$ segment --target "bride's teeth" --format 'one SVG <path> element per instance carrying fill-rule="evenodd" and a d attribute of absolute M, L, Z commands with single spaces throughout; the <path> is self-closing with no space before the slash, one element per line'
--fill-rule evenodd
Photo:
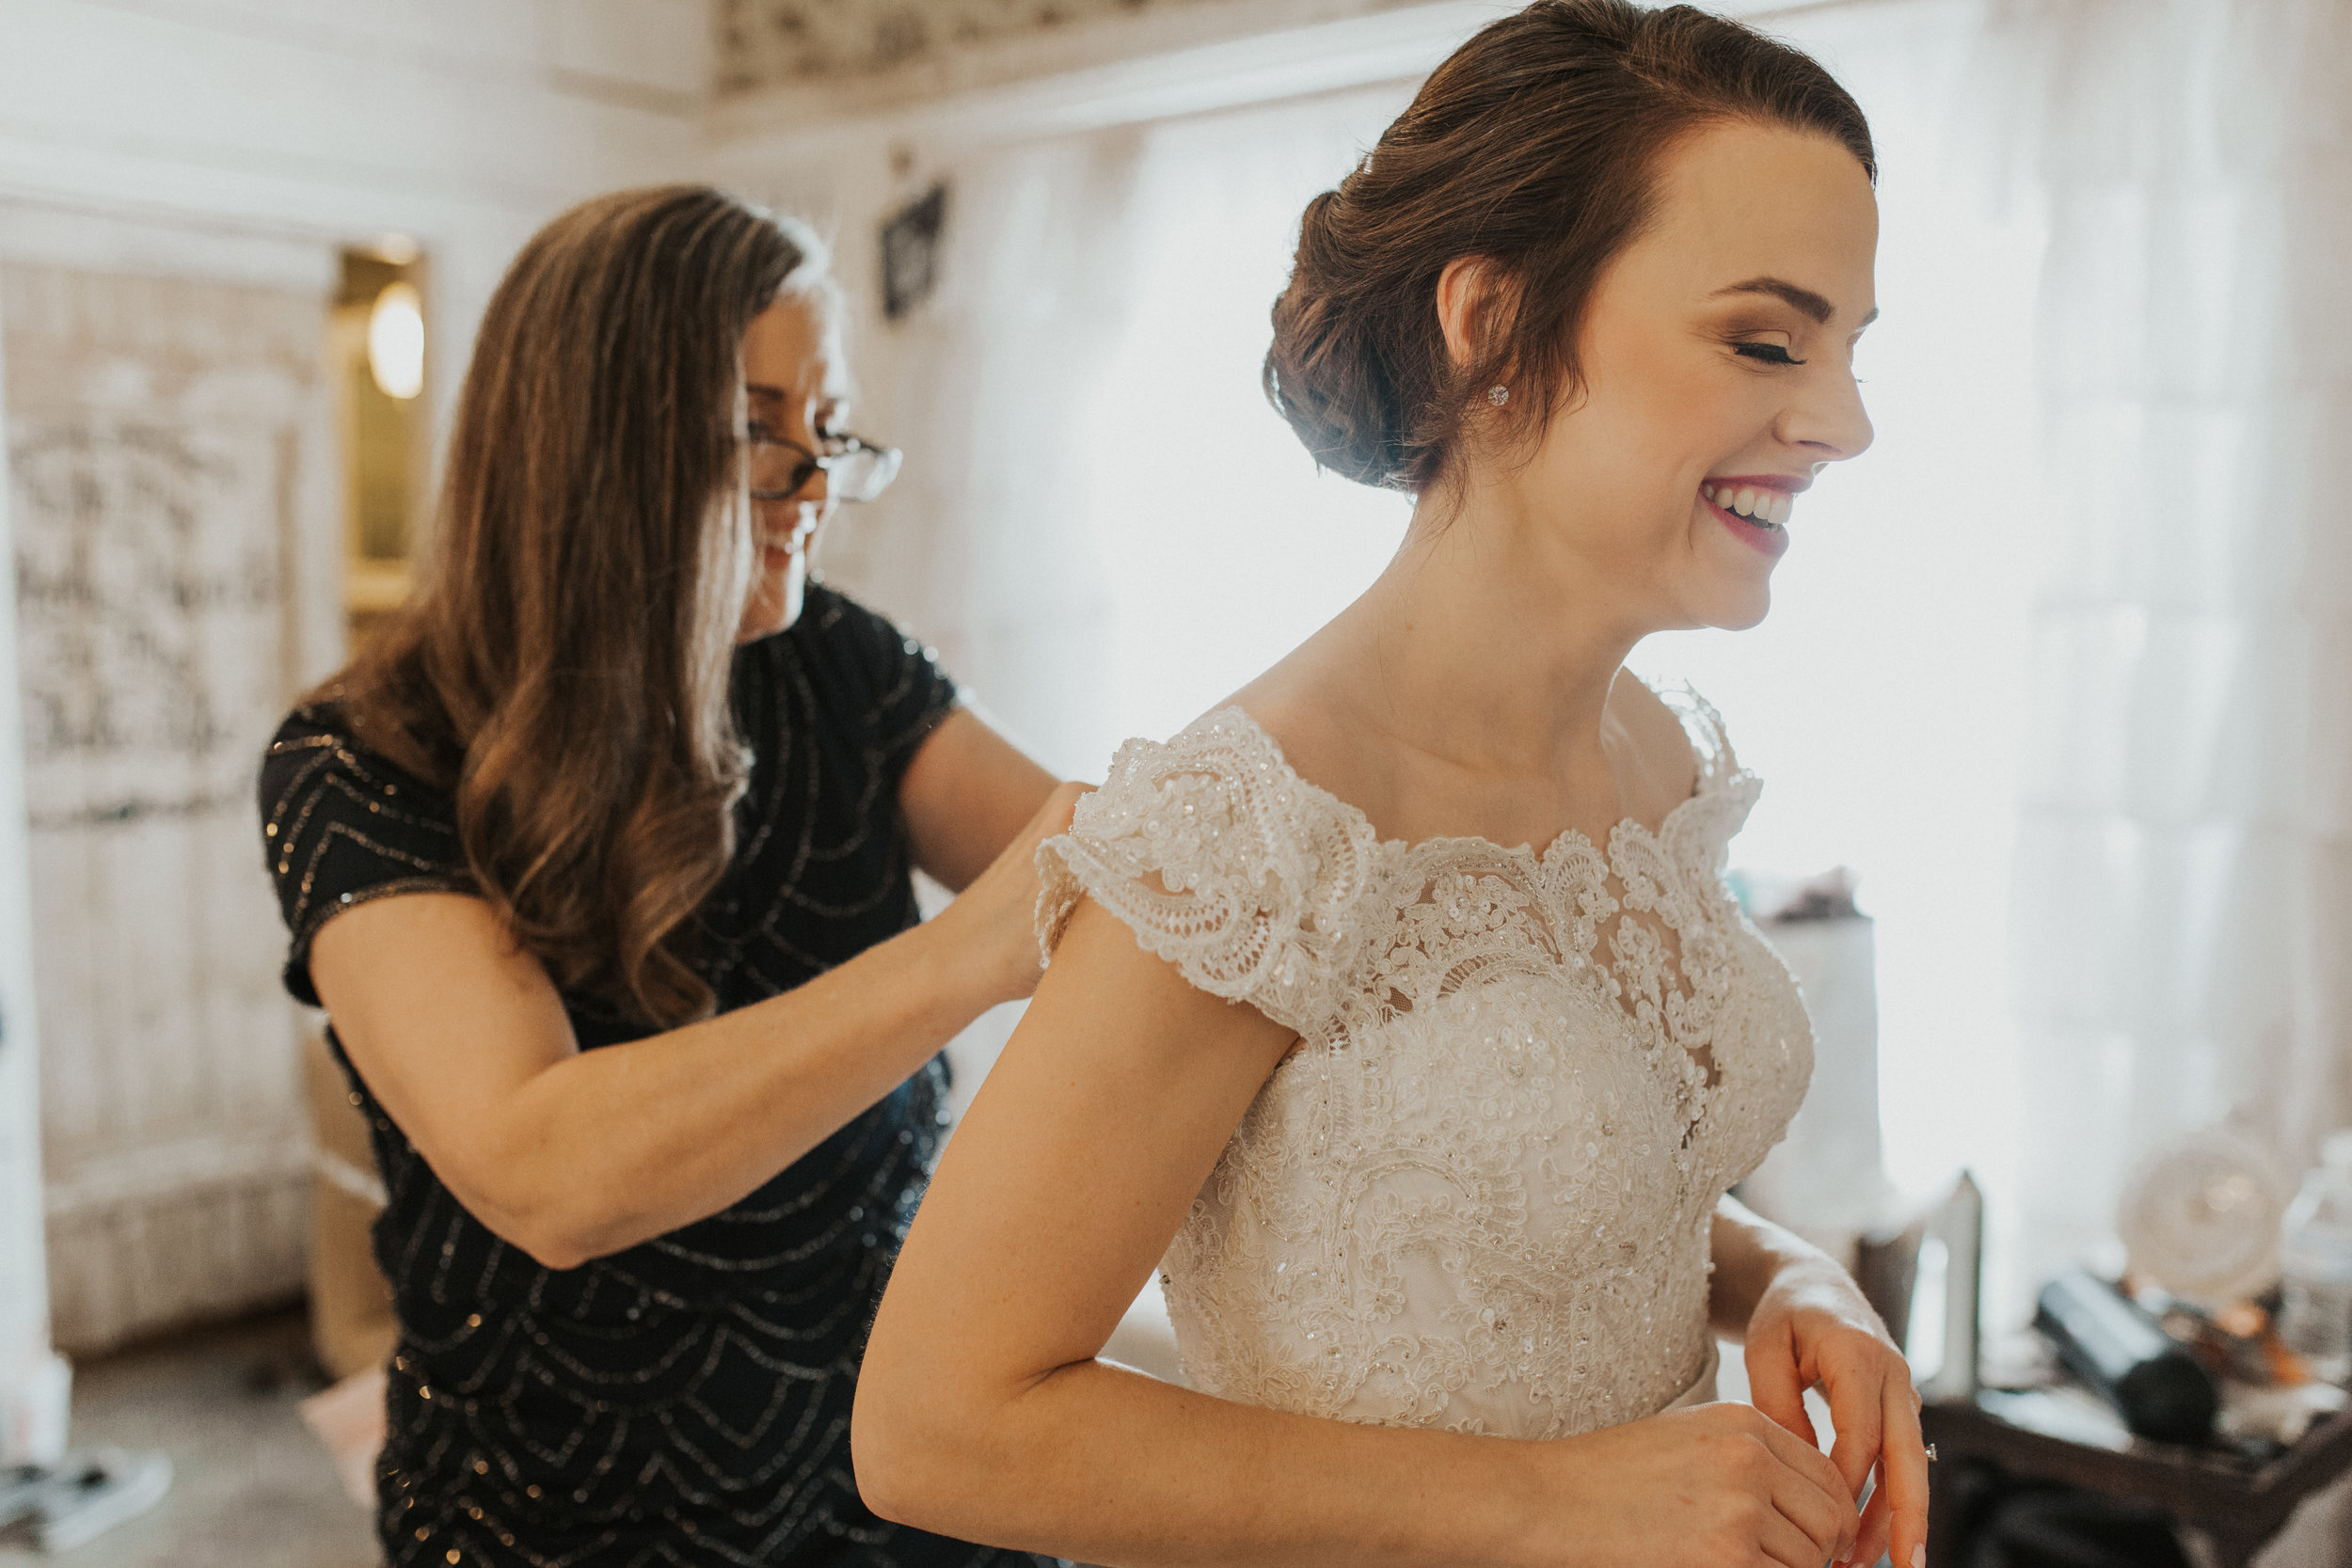
<path fill-rule="evenodd" d="M 1709 503 L 1745 518 L 1759 527 L 1777 528 L 1786 523 L 1793 509 L 1793 497 L 1788 493 L 1751 485 L 1735 489 L 1727 485 L 1707 483 L 1701 485 L 1701 496 Z"/>

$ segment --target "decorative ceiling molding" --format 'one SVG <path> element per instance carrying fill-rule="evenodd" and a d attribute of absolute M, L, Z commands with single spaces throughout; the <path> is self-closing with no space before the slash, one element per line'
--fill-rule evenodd
<path fill-rule="evenodd" d="M 1375 8 L 1358 0 L 1179 0 L 1172 10 L 1100 27 L 1102 35 L 1009 40 L 872 78 L 805 84 L 719 99 L 712 110 L 710 131 L 725 160 L 790 154 L 808 158 L 882 136 L 985 145 L 1078 132 L 1409 78 L 1425 72 L 1476 26 L 1517 8 L 1519 0 L 1450 0 Z M 1194 24 L 1215 22 L 1224 29 L 1202 39 Z"/>
<path fill-rule="evenodd" d="M 963 147 L 1008 143 L 1418 79 L 1479 26 L 1521 8 L 1525 0 L 1429 0 L 1403 5 L 1374 0 L 1086 0 L 1091 10 L 1127 14 L 1035 36 L 999 39 L 868 76 L 807 82 L 719 97 L 708 128 L 723 168 L 746 175 L 788 160 L 816 161 L 891 139 Z M 1713 10 L 1761 22 L 1829 6 L 1907 3 L 1893 0 L 1716 0 Z M 879 11 L 885 0 L 834 0 L 842 10 Z M 941 9 L 957 3 L 1012 9 L 1012 0 L 937 0 Z M 784 0 L 720 0 L 728 8 L 780 5 Z M 729 53 L 722 36 L 722 71 Z"/>
<path fill-rule="evenodd" d="M 717 0 L 715 91 L 723 99 L 775 89 L 835 93 L 845 87 L 870 103 L 958 90 L 1392 8 L 1410 0 Z"/>
<path fill-rule="evenodd" d="M 864 118 L 1036 81 L 1257 40 L 1323 24 L 1343 23 L 1422 8 L 1402 0 L 719 0 L 715 108 L 722 122 L 753 121 L 768 128 Z M 1488 13 L 1511 8 L 1498 0 Z"/>

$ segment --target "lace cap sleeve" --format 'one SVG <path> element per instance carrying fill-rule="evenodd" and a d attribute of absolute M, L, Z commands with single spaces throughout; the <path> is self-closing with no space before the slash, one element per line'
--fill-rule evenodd
<path fill-rule="evenodd" d="M 1668 836 L 1703 842 L 1719 877 L 1727 865 L 1729 841 L 1740 831 L 1760 794 L 1762 782 L 1740 765 L 1720 713 L 1688 684 L 1653 681 L 1645 683 L 1680 721 L 1696 763 L 1695 795 L 1688 810 L 1677 811 L 1668 823 Z"/>
<path fill-rule="evenodd" d="M 1701 790 L 1738 780 L 1743 773 L 1730 743 L 1725 724 L 1719 711 L 1693 688 L 1685 682 L 1648 680 L 1644 683 L 1679 721 L 1692 751 L 1698 768 L 1698 784 Z"/>
<path fill-rule="evenodd" d="M 1072 830 L 1040 847 L 1039 935 L 1048 958 L 1079 898 L 1089 895 L 1123 921 L 1147 949 L 1175 965 L 1192 986 L 1219 996 L 1250 1004 L 1285 1027 L 1311 1037 L 1331 1021 L 1344 1000 L 1350 953 L 1366 933 L 1355 911 L 1375 872 L 1376 842 L 1369 825 L 1293 772 L 1271 738 L 1239 709 L 1227 709 L 1203 720 L 1165 744 L 1134 739 L 1119 749 L 1104 786 L 1079 802 Z"/>

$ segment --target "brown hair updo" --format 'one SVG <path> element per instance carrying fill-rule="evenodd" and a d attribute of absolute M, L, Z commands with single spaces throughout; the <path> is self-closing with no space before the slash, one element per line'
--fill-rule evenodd
<path fill-rule="evenodd" d="M 1679 135 L 1707 123 L 1745 119 L 1820 134 L 1838 141 L 1876 179 L 1868 124 L 1853 99 L 1810 56 L 1736 23 L 1681 4 L 1654 11 L 1622 0 L 1540 0 L 1480 30 L 1439 67 L 1353 173 L 1305 209 L 1292 278 L 1272 309 L 1274 338 L 1263 366 L 1264 391 L 1321 466 L 1363 483 L 1420 493 L 1446 477 L 1468 412 L 1487 386 L 1508 381 L 1538 425 L 1578 387 L 1576 335 L 1597 276 L 1646 222 L 1659 156 Z M 1435 304 L 1437 283 L 1449 261 L 1474 255 L 1496 264 L 1494 309 L 1474 364 L 1451 362 Z"/>
<path fill-rule="evenodd" d="M 826 294 L 823 246 L 809 230 L 704 186 L 677 185 L 618 192 L 576 206 L 543 228 L 516 256 L 485 311 L 457 406 L 424 588 L 354 665 L 317 694 L 342 705 L 365 744 L 453 797 L 457 831 L 475 888 L 560 987 L 597 995 L 640 1022 L 669 1027 L 709 1013 L 714 998 L 690 962 L 695 911 L 722 877 L 732 852 L 731 805 L 743 787 L 747 765 L 727 701 L 735 635 L 751 578 L 747 521 L 727 499 L 740 488 L 740 344 L 751 321 L 787 291 Z"/>

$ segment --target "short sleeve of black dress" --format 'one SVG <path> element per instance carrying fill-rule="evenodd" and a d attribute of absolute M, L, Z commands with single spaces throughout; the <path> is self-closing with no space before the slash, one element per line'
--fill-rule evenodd
<path fill-rule="evenodd" d="M 615 1568 L 691 1563 L 886 1568 L 992 1568 L 1034 1560 L 882 1522 L 858 1499 L 847 1435 L 863 1338 L 940 1141 L 946 1069 L 937 1059 L 765 1185 L 714 1215 L 571 1270 L 549 1270 L 499 1238 L 458 1203 L 354 1072 L 389 1200 L 373 1229 L 375 1255 L 391 1285 L 401 1341 L 389 1375 L 387 1440 L 378 1464 L 378 1536 L 394 1568 L 457 1561 Z M 884 618 L 816 584 L 794 627 L 737 651 L 730 698 L 753 763 L 729 865 L 694 921 L 694 961 L 726 1011 L 781 993 L 909 927 L 918 919 L 897 788 L 911 760 L 957 697 L 930 654 Z M 342 910 L 401 892 L 469 891 L 449 801 L 370 752 L 329 706 L 295 712 L 270 746 L 261 777 L 263 840 L 289 930 L 288 990 L 315 1005 L 308 958 L 317 930 Z M 651 1033 L 585 995 L 561 997 L 581 1048 L 600 1049 Z"/>
<path fill-rule="evenodd" d="M 291 941 L 283 979 L 293 996 L 309 1006 L 321 1006 L 309 972 L 310 943 L 319 928 L 337 913 L 377 897 L 415 892 L 474 892 L 446 800 L 360 746 L 331 705 L 300 708 L 282 724 L 265 754 L 260 784 L 264 849 Z"/>

